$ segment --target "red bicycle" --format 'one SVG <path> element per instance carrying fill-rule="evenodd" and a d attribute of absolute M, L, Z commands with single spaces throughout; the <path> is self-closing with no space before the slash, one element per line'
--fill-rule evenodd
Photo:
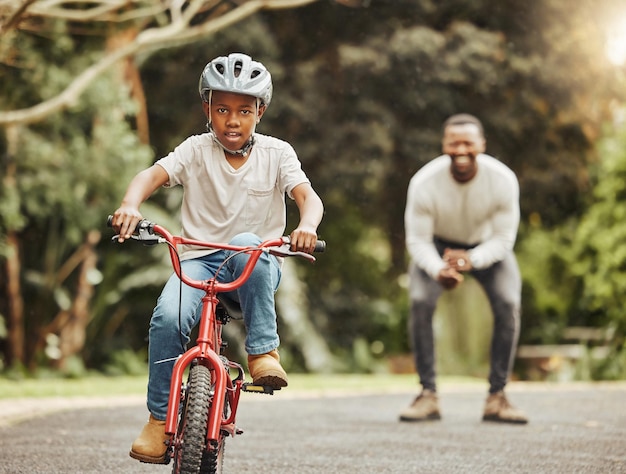
<path fill-rule="evenodd" d="M 290 251 L 289 236 L 266 241 L 255 247 L 242 247 L 225 244 L 200 241 L 173 235 L 164 228 L 147 220 L 141 220 L 131 239 L 147 244 L 168 243 L 171 260 L 175 272 L 183 284 L 203 290 L 202 311 L 195 345 L 182 354 L 176 361 L 173 368 L 165 427 L 166 434 L 170 437 L 167 443 L 166 461 L 174 460 L 172 472 L 176 474 L 198 473 L 209 474 L 221 472 L 223 461 L 225 438 L 244 433 L 234 425 L 241 391 L 272 394 L 275 389 L 246 382 L 243 367 L 222 354 L 225 345 L 222 339 L 222 327 L 232 318 L 239 318 L 241 311 L 237 304 L 219 295 L 237 289 L 246 282 L 263 251 L 281 257 L 299 256 L 313 262 L 316 257 L 304 252 Z M 249 258 L 241 275 L 233 282 L 218 282 L 215 277 L 203 281 L 191 279 L 182 272 L 177 247 L 182 244 L 247 253 Z M 320 252 L 325 249 L 325 241 L 318 240 L 315 251 Z M 109 216 L 107 225 L 111 226 L 113 216 Z M 188 371 L 186 384 L 182 380 Z"/>

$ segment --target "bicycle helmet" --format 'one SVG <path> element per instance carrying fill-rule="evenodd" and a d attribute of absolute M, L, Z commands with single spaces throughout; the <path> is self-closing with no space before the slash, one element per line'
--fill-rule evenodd
<path fill-rule="evenodd" d="M 205 66 L 199 82 L 199 92 L 203 101 L 208 102 L 209 92 L 214 91 L 230 92 L 248 95 L 258 98 L 264 106 L 269 106 L 272 96 L 273 89 L 271 75 L 264 65 L 254 60 L 249 56 L 241 53 L 232 53 L 228 56 L 223 56 L 215 58 Z"/>

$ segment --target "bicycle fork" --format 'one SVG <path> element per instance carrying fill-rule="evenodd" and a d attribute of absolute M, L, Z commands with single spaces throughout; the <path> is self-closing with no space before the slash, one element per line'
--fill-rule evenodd
<path fill-rule="evenodd" d="M 203 306 L 197 341 L 197 345 L 189 349 L 177 359 L 174 365 L 170 385 L 170 395 L 166 417 L 165 432 L 173 440 L 176 435 L 178 422 L 184 374 L 186 369 L 191 366 L 194 361 L 208 367 L 211 371 L 212 389 L 213 393 L 207 420 L 207 447 L 215 446 L 220 438 L 220 430 L 224 430 L 232 436 L 243 432 L 235 427 L 235 419 L 241 391 L 244 379 L 242 367 L 222 357 L 218 354 L 221 344 L 220 325 L 215 316 L 215 307 L 218 301 L 215 297 L 208 296 L 203 297 Z M 238 370 L 238 376 L 232 381 L 228 370 L 232 368 Z M 229 405 L 230 411 L 227 419 L 223 419 L 225 403 Z M 215 333 L 211 334 L 211 327 Z"/>

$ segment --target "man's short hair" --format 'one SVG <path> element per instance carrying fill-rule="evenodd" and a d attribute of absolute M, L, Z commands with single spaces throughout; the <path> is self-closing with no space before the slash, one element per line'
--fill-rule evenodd
<path fill-rule="evenodd" d="M 479 130 L 480 134 L 484 136 L 484 129 L 482 124 L 480 120 L 476 117 L 470 114 L 464 113 L 451 115 L 443 124 L 442 131 L 445 132 L 445 130 L 448 126 L 461 125 L 472 124 L 476 126 Z"/>

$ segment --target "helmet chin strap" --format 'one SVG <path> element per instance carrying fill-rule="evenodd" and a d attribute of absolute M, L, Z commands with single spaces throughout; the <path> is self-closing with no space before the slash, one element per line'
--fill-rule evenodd
<path fill-rule="evenodd" d="M 250 137 L 243 147 L 238 150 L 233 150 L 226 147 L 222 144 L 213 131 L 211 123 L 211 108 L 212 90 L 209 91 L 208 101 L 209 107 L 208 106 L 209 115 L 208 120 L 206 126 L 208 132 L 213 132 L 212 135 L 213 139 L 223 150 L 232 155 L 244 157 L 248 155 L 250 150 L 253 146 L 255 142 L 254 131 L 255 133 L 256 124 Z M 257 98 L 257 108 L 256 113 L 258 118 L 259 101 Z M 257 123 L 259 121 L 257 117 Z"/>
<path fill-rule="evenodd" d="M 240 156 L 242 157 L 246 157 L 256 141 L 253 134 L 240 150 L 232 150 L 224 146 L 219 140 L 214 133 L 212 135 L 214 142 L 218 144 L 223 150 L 232 155 Z M 207 122 L 207 131 L 212 132 L 211 124 Z"/>

